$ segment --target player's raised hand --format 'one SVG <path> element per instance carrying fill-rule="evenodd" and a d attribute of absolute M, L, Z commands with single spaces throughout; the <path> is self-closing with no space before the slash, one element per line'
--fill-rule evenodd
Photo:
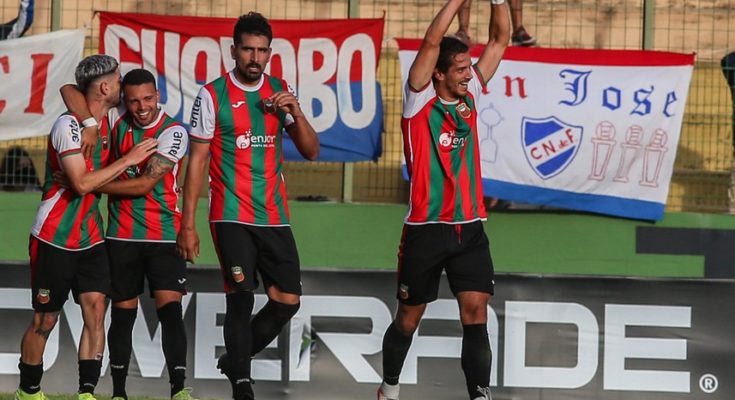
<path fill-rule="evenodd" d="M 180 254 L 186 261 L 193 262 L 199 255 L 199 246 L 200 242 L 198 234 L 195 228 L 191 227 L 182 227 L 177 236 L 177 248 Z"/>
<path fill-rule="evenodd" d="M 81 152 L 85 159 L 89 159 L 91 158 L 96 147 L 97 142 L 99 138 L 98 129 L 98 125 L 92 125 L 82 129 L 81 148 Z"/>

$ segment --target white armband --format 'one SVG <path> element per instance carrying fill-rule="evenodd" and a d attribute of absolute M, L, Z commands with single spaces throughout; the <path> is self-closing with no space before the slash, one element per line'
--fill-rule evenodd
<path fill-rule="evenodd" d="M 505 0 L 490 0 L 491 4 L 494 5 L 501 5 L 505 3 Z"/>
<path fill-rule="evenodd" d="M 97 120 L 93 117 L 89 117 L 81 122 L 83 128 L 87 128 L 95 126 L 99 125 L 98 124 Z"/>

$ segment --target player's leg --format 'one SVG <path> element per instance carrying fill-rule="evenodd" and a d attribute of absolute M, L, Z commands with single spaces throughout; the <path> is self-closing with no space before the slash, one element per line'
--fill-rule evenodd
<path fill-rule="evenodd" d="M 494 290 L 494 272 L 487 238 L 484 232 L 481 221 L 458 226 L 456 233 L 459 250 L 456 255 L 448 261 L 447 274 L 451 289 L 457 298 L 460 310 L 460 318 L 463 329 L 461 364 L 465 376 L 469 399 L 490 399 L 489 379 L 492 363 L 492 358 L 487 329 L 487 305 Z"/>
<path fill-rule="evenodd" d="M 174 243 L 152 243 L 147 245 L 146 258 L 146 272 L 151 292 L 155 300 L 157 315 L 161 325 L 162 335 L 162 346 L 169 376 L 171 398 L 177 400 L 187 400 L 192 399 L 189 390 L 185 390 L 187 343 L 186 331 L 183 320 L 182 298 L 186 291 L 186 264 L 177 251 Z"/>
<path fill-rule="evenodd" d="M 254 317 L 251 323 L 252 335 L 252 343 L 251 356 L 255 355 L 261 351 L 276 338 L 300 307 L 301 284 L 300 273 L 300 264 L 294 238 L 290 227 L 249 227 L 255 236 L 258 250 L 257 268 L 263 281 L 268 299 L 267 303 Z"/>
<path fill-rule="evenodd" d="M 72 288 L 75 300 L 81 306 L 83 325 L 78 352 L 79 360 L 79 399 L 94 399 L 94 391 L 99 380 L 105 344 L 105 333 L 104 320 L 106 308 L 106 299 L 110 289 L 109 284 L 110 278 L 107 252 L 105 244 L 100 244 L 80 253 L 79 263 Z"/>
<path fill-rule="evenodd" d="M 220 364 L 221 370 L 228 378 L 232 386 L 234 400 L 254 399 L 250 375 L 251 333 L 250 321 L 254 304 L 254 290 L 258 287 L 255 278 L 255 270 L 256 248 L 252 237 L 242 224 L 221 222 L 210 224 L 214 244 L 220 261 L 221 271 L 223 276 L 226 295 L 226 312 L 223 325 L 223 332 L 226 351 L 229 356 L 226 366 Z"/>
<path fill-rule="evenodd" d="M 446 253 L 446 245 L 441 236 L 443 227 L 439 224 L 404 226 L 398 253 L 398 278 L 397 297 L 399 304 L 395 319 L 387 329 L 384 335 L 382 347 L 383 382 L 378 390 L 378 400 L 398 399 L 400 374 L 415 331 L 426 308 L 426 304 L 437 299 L 439 282 Z"/>
<path fill-rule="evenodd" d="M 110 370 L 113 386 L 112 398 L 116 400 L 127 399 L 126 384 L 132 350 L 132 334 L 138 310 L 138 297 L 143 291 L 144 271 L 144 260 L 142 256 L 142 244 L 127 241 L 108 239 L 106 243 L 109 258 L 111 287 L 110 296 L 112 300 L 111 309 L 111 321 L 107 336 L 110 361 Z"/>
<path fill-rule="evenodd" d="M 34 311 L 33 319 L 24 334 L 21 343 L 21 356 L 19 361 L 20 379 L 19 387 L 15 395 L 15 399 L 45 399 L 44 393 L 40 389 L 43 372 L 43 355 L 47 341 L 58 320 L 59 312 L 67 299 L 76 265 L 76 254 L 51 246 L 31 236 L 29 246 L 31 273 L 31 282 L 32 304 Z"/>

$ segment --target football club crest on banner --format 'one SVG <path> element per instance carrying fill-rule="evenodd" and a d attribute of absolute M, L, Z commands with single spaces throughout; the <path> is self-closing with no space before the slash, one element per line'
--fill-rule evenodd
<path fill-rule="evenodd" d="M 526 158 L 536 174 L 543 179 L 548 179 L 561 173 L 574 159 L 580 147 L 583 133 L 583 127 L 569 124 L 560 120 L 554 116 L 541 119 L 535 119 L 523 117 L 522 122 L 522 142 Z"/>

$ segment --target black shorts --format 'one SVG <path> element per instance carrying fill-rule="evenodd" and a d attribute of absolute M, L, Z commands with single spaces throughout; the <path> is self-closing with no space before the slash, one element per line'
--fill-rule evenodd
<path fill-rule="evenodd" d="M 210 224 L 213 240 L 219 259 L 226 293 L 231 293 L 237 291 L 253 291 L 259 286 L 258 275 L 266 288 L 274 285 L 286 293 L 301 295 L 300 265 L 295 241 L 290 227 L 286 226 L 276 227 L 256 226 L 227 222 L 216 222 Z"/>
<path fill-rule="evenodd" d="M 117 240 L 108 238 L 106 242 L 110 260 L 111 291 L 110 296 L 113 301 L 121 301 L 135 298 L 144 292 L 144 278 L 148 280 L 149 291 L 152 298 L 155 291 L 162 290 L 176 291 L 186 295 L 186 261 L 179 255 L 175 243 L 145 242 Z"/>
<path fill-rule="evenodd" d="M 409 305 L 425 304 L 437 299 L 440 279 L 443 269 L 446 271 L 451 290 L 455 296 L 460 292 L 471 291 L 494 293 L 494 270 L 487 237 L 484 231 L 482 222 L 478 221 L 470 223 L 453 225 L 445 224 L 404 225 L 398 257 L 398 279 L 397 298 L 403 303 Z"/>
<path fill-rule="evenodd" d="M 79 295 L 90 292 L 109 293 L 109 284 L 110 280 L 108 259 L 104 243 L 97 244 L 90 248 L 83 250 L 73 251 L 55 247 L 31 235 L 29 243 L 29 249 L 31 273 L 32 304 L 34 311 L 45 312 L 56 312 L 61 310 L 69 295 L 69 291 L 72 291 L 75 302 L 79 303 Z"/>

